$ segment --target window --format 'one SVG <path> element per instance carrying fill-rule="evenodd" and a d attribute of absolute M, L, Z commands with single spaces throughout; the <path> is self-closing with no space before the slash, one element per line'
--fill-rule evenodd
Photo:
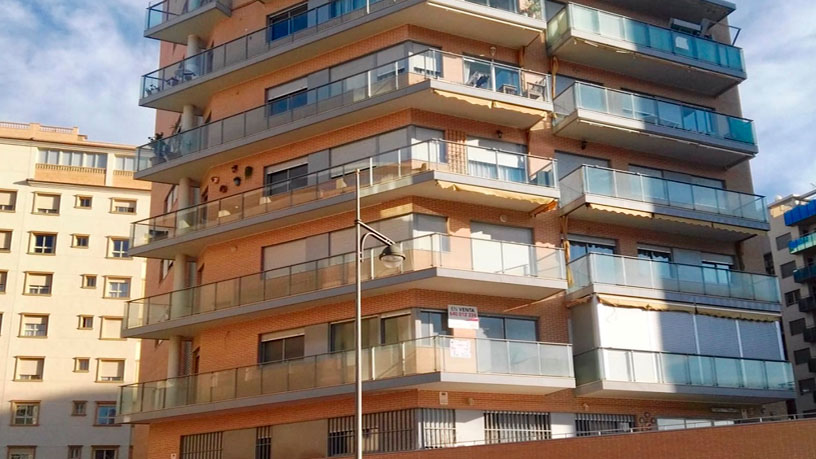
<path fill-rule="evenodd" d="M 7 281 L 7 275 L 8 277 L 7 271 L 0 271 L 0 293 L 5 293 L 6 289 Z"/>
<path fill-rule="evenodd" d="M 796 270 L 796 265 L 795 261 L 790 261 L 792 262 L 785 263 L 780 266 L 780 273 L 783 279 L 784 278 L 792 277 L 794 270 Z"/>
<path fill-rule="evenodd" d="M 90 359 L 85 357 L 78 357 L 74 359 L 74 372 L 82 373 L 89 372 L 90 364 Z"/>
<path fill-rule="evenodd" d="M 135 157 L 129 156 L 116 156 L 115 159 L 116 164 L 115 170 L 130 171 L 135 171 Z"/>
<path fill-rule="evenodd" d="M 177 200 L 178 194 L 178 185 L 173 185 L 165 198 L 164 205 L 164 213 L 170 212 L 170 211 Z"/>
<path fill-rule="evenodd" d="M 545 440 L 551 438 L 551 433 L 549 413 L 523 412 L 497 411 L 484 411 L 485 440 L 488 444 Z"/>
<path fill-rule="evenodd" d="M 269 196 L 290 191 L 308 186 L 307 176 L 308 170 L 308 164 L 304 163 L 284 169 L 279 169 L 281 165 L 266 167 L 264 186 L 265 185 L 264 195 Z"/>
<path fill-rule="evenodd" d="M 32 233 L 31 238 L 31 245 L 29 249 L 29 253 L 34 254 L 54 254 L 55 252 L 56 241 L 57 235 L 52 233 Z"/>
<path fill-rule="evenodd" d="M 88 153 L 72 151 L 48 150 L 40 150 L 39 163 L 77 167 L 100 168 L 106 168 L 107 154 L 101 153 Z"/>
<path fill-rule="evenodd" d="M 13 232 L 10 230 L 0 230 L 0 251 L 11 251 L 12 236 Z"/>
<path fill-rule="evenodd" d="M 765 273 L 771 276 L 776 276 L 773 258 L 773 253 L 764 253 L 763 258 Z"/>
<path fill-rule="evenodd" d="M 161 260 L 160 271 L 160 280 L 161 280 L 165 279 L 174 263 L 174 260 L 163 259 Z"/>
<path fill-rule="evenodd" d="M 82 457 L 82 446 L 74 445 L 70 446 L 68 446 L 68 459 L 81 459 Z"/>
<path fill-rule="evenodd" d="M 410 410 L 391 411 L 363 414 L 363 453 L 380 453 L 437 448 L 455 445 L 455 427 L 454 410 L 444 409 L 408 409 Z M 348 455 L 354 452 L 354 415 L 328 419 L 328 457 Z"/>
<path fill-rule="evenodd" d="M 278 13 L 268 16 L 267 20 L 268 24 L 268 41 L 273 41 L 295 33 L 307 27 L 308 23 L 306 12 L 308 8 L 308 3 L 302 3 Z M 326 12 L 334 12 L 334 9 L 330 9 Z"/>
<path fill-rule="evenodd" d="M 775 238 L 776 246 L 777 250 L 788 250 L 788 244 L 791 240 L 791 233 L 789 232 Z"/>
<path fill-rule="evenodd" d="M 598 414 L 576 413 L 576 432 L 577 436 L 583 436 L 600 435 L 627 432 L 631 432 L 635 425 L 635 417 L 630 415 Z"/>
<path fill-rule="evenodd" d="M 569 238 L 569 250 L 570 260 L 574 260 L 583 256 L 588 253 L 615 254 L 615 241 L 574 236 L 570 235 Z"/>
<path fill-rule="evenodd" d="M 52 277 L 52 273 L 34 273 L 26 272 L 26 284 L 24 293 L 31 295 L 51 295 Z"/>
<path fill-rule="evenodd" d="M 130 298 L 130 279 L 122 278 L 107 278 L 106 287 L 105 298 Z"/>
<path fill-rule="evenodd" d="M 82 276 L 82 288 L 93 289 L 97 288 L 96 287 L 97 281 L 97 275 L 85 274 L 83 275 Z"/>
<path fill-rule="evenodd" d="M 421 331 L 421 337 L 430 337 L 439 335 L 446 336 L 450 334 L 447 323 L 447 315 L 445 312 L 437 311 L 420 311 Z"/>
<path fill-rule="evenodd" d="M 35 447 L 31 446 L 22 447 L 18 446 L 9 446 L 9 459 L 35 459 Z"/>
<path fill-rule="evenodd" d="M 96 409 L 96 414 L 95 425 L 115 425 L 116 407 L 115 403 L 98 403 Z"/>
<path fill-rule="evenodd" d="M 786 306 L 789 306 L 797 304 L 801 298 L 801 294 L 798 289 L 791 291 L 785 293 L 785 302 Z"/>
<path fill-rule="evenodd" d="M 116 199 L 111 199 L 111 213 L 124 213 L 131 214 L 136 213 L 136 200 Z"/>
<path fill-rule="evenodd" d="M 129 240 L 126 238 L 110 238 L 110 247 L 109 258 L 129 258 Z"/>
<path fill-rule="evenodd" d="M 86 416 L 87 401 L 72 401 L 72 416 Z"/>
<path fill-rule="evenodd" d="M 584 165 L 593 165 L 608 168 L 610 165 L 609 160 L 600 158 L 591 157 L 558 151 L 557 150 L 555 156 L 558 166 L 558 176 L 559 180 L 568 176 L 574 171 Z M 557 80 L 560 81 L 563 77 L 559 76 Z"/>
<path fill-rule="evenodd" d="M 277 362 L 285 360 L 301 358 L 304 356 L 304 335 L 298 335 L 278 339 L 264 340 L 260 343 L 259 358 L 259 363 Z"/>
<path fill-rule="evenodd" d="M 331 351 L 346 351 L 354 349 L 355 337 L 355 332 L 354 321 L 347 321 L 349 322 L 335 323 L 331 324 L 330 332 L 331 346 Z M 378 318 L 362 318 L 362 348 L 369 348 L 378 344 Z"/>
<path fill-rule="evenodd" d="M 809 379 L 799 380 L 798 383 L 800 394 L 804 394 L 816 392 L 816 380 L 813 378 L 807 378 Z"/>
<path fill-rule="evenodd" d="M 77 196 L 76 199 L 76 203 L 75 207 L 83 209 L 91 209 L 92 207 L 92 197 L 90 196 Z"/>
<path fill-rule="evenodd" d="M 93 329 L 93 323 L 94 317 L 92 316 L 86 316 L 82 315 L 84 316 L 79 316 L 79 321 L 78 328 L 81 329 Z"/>
<path fill-rule="evenodd" d="M 91 459 L 117 459 L 118 455 L 118 447 L 110 446 L 103 446 L 105 447 L 97 446 L 92 446 L 92 452 Z"/>
<path fill-rule="evenodd" d="M 121 331 L 123 319 L 116 317 L 102 317 L 100 339 L 112 339 L 117 340 L 122 339 L 121 335 Z"/>
<path fill-rule="evenodd" d="M 102 359 L 98 359 L 97 382 L 123 382 L 125 362 L 124 360 Z"/>
<path fill-rule="evenodd" d="M 385 345 L 394 344 L 411 340 L 413 327 L 413 322 L 410 314 L 405 314 L 401 315 L 382 318 L 380 327 L 381 333 L 381 338 L 380 342 Z"/>
<path fill-rule="evenodd" d="M 802 334 L 806 328 L 806 323 L 804 318 L 799 319 L 795 320 L 789 322 L 789 330 L 791 335 L 795 335 Z"/>
<path fill-rule="evenodd" d="M 525 341 L 537 341 L 537 336 L 536 323 L 535 319 L 500 317 L 481 316 L 479 319 L 479 328 L 476 332 L 477 338 L 498 339 L 505 339 Z"/>
<path fill-rule="evenodd" d="M 17 192 L 9 190 L 0 190 L 0 211 L 11 212 L 15 210 L 16 206 L 16 202 Z"/>
<path fill-rule="evenodd" d="M 20 327 L 20 337 L 47 337 L 48 321 L 48 315 L 33 315 L 23 314 Z"/>
<path fill-rule="evenodd" d="M 15 381 L 40 381 L 43 379 L 44 357 L 17 357 L 16 362 Z"/>
<path fill-rule="evenodd" d="M 89 235 L 78 235 L 74 234 L 72 240 L 72 247 L 77 248 L 89 248 Z"/>
<path fill-rule="evenodd" d="M 56 194 L 35 193 L 33 211 L 33 213 L 40 214 L 59 214 L 60 200 L 60 195 Z"/>
<path fill-rule="evenodd" d="M 38 425 L 39 410 L 40 404 L 39 402 L 12 402 L 12 420 L 11 424 L 16 426 L 31 425 Z"/>
<path fill-rule="evenodd" d="M 798 365 L 805 364 L 810 360 L 810 349 L 808 348 L 798 350 L 794 351 L 794 363 Z"/>

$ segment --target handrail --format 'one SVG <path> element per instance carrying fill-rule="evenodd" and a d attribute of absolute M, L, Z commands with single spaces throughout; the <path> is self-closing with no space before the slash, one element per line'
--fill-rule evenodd
<path fill-rule="evenodd" d="M 558 189 L 554 159 L 496 149 L 486 148 L 438 139 L 431 139 L 388 151 L 363 159 L 329 167 L 284 181 L 266 185 L 233 195 L 157 215 L 132 223 L 131 234 L 131 247 L 138 247 L 159 240 L 176 237 L 181 225 L 185 225 L 184 234 L 221 225 L 251 216 L 255 216 L 354 191 L 353 181 L 346 178 L 357 169 L 364 171 L 362 178 L 364 187 L 434 170 L 504 182 L 522 183 Z M 521 166 L 518 177 L 499 178 L 499 153 L 505 157 L 515 157 Z M 471 170 L 471 161 L 496 168 L 496 177 L 483 177 L 478 170 Z M 483 158 L 475 160 L 470 157 L 478 152 L 495 156 L 495 162 L 485 163 Z"/>
<path fill-rule="evenodd" d="M 788 242 L 789 253 L 796 253 L 803 250 L 816 246 L 816 230 L 803 234 L 797 238 Z"/>
<path fill-rule="evenodd" d="M 145 31 L 158 26 L 176 17 L 193 12 L 211 3 L 216 2 L 223 5 L 231 10 L 231 0 L 185 0 L 181 1 L 163 0 L 149 5 L 146 10 Z M 178 11 L 171 11 L 171 3 L 181 4 Z"/>

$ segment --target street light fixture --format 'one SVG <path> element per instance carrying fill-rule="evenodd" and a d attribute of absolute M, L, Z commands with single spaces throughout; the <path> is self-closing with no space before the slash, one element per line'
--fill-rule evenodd
<path fill-rule="evenodd" d="M 355 438 L 356 442 L 355 455 L 356 459 L 362 459 L 363 455 L 362 406 L 362 369 L 361 365 L 362 349 L 362 332 L 361 319 L 362 315 L 361 298 L 361 267 L 363 262 L 365 241 L 368 236 L 372 236 L 387 245 L 379 255 L 379 259 L 385 268 L 392 269 L 400 267 L 406 257 L 398 245 L 393 240 L 361 221 L 360 190 L 360 169 L 356 169 L 355 173 L 356 179 L 356 216 L 355 220 L 357 249 L 356 277 L 355 342 Z M 365 234 L 361 234 L 363 229 L 367 230 Z"/>

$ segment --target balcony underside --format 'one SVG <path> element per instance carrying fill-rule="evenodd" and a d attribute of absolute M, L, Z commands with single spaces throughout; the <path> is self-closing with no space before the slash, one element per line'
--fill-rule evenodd
<path fill-rule="evenodd" d="M 614 225 L 650 231 L 656 231 L 730 242 L 736 242 L 756 236 L 764 236 L 769 229 L 769 224 L 751 220 L 686 209 L 599 195 L 585 194 L 559 210 L 561 215 L 568 216 L 572 219 L 595 222 L 607 225 Z"/>
<path fill-rule="evenodd" d="M 419 289 L 533 300 L 543 299 L 565 290 L 568 286 L 565 280 L 489 273 L 436 267 L 362 282 L 363 295 L 367 297 L 412 289 Z M 355 293 L 355 285 L 350 284 L 337 287 L 234 307 L 207 312 L 149 325 L 123 330 L 122 335 L 127 338 L 165 339 L 174 335 L 195 336 L 205 329 L 277 314 L 312 308 L 320 305 L 352 300 Z"/>
<path fill-rule="evenodd" d="M 602 69 L 648 81 L 689 90 L 710 96 L 717 96 L 745 80 L 747 76 L 745 72 L 712 64 L 706 62 L 656 50 L 624 41 L 603 37 L 571 28 L 555 43 L 548 44 L 551 54 L 563 60 Z"/>
<path fill-rule="evenodd" d="M 791 390 L 777 390 L 704 386 L 680 385 L 660 383 L 647 383 L 603 380 L 581 385 L 574 390 L 578 397 L 634 399 L 657 400 L 670 400 L 725 403 L 740 403 L 753 404 L 770 403 L 795 398 L 795 392 Z"/>
<path fill-rule="evenodd" d="M 361 189 L 361 199 L 363 207 L 409 196 L 413 196 L 529 212 L 558 199 L 559 191 L 555 188 L 510 182 L 506 182 L 439 171 L 429 171 L 397 179 Z M 195 257 L 207 246 L 225 241 L 300 223 L 330 215 L 352 211 L 354 207 L 355 193 L 352 188 L 346 192 L 303 204 L 241 219 L 239 215 L 229 217 L 216 226 L 189 233 L 173 238 L 162 240 L 131 249 L 131 255 L 143 257 L 173 259 L 178 252 Z"/>
<path fill-rule="evenodd" d="M 179 15 L 147 30 L 143 33 L 145 37 L 178 44 L 187 45 L 188 35 L 197 35 L 205 42 L 215 26 L 223 19 L 231 16 L 231 10 L 220 2 L 214 1 L 193 11 Z"/>
<path fill-rule="evenodd" d="M 758 150 L 757 146 L 738 141 L 721 139 L 681 129 L 654 125 L 635 120 L 583 109 L 576 109 L 573 113 L 560 120 L 553 128 L 555 135 L 630 149 L 692 163 L 698 163 L 727 168 L 754 157 Z"/>
<path fill-rule="evenodd" d="M 575 378 L 517 375 L 456 373 L 444 371 L 372 381 L 364 381 L 363 388 L 366 393 L 413 389 L 435 391 L 457 391 L 479 393 L 527 394 L 544 395 L 575 387 Z M 206 414 L 210 415 L 258 409 L 268 405 L 283 403 L 290 403 L 308 399 L 340 397 L 354 393 L 354 384 L 345 385 L 242 398 L 142 413 L 121 416 L 117 418 L 122 423 L 149 423 L 161 420 L 180 419 Z"/>
<path fill-rule="evenodd" d="M 266 129 L 260 132 L 162 163 L 136 173 L 135 178 L 154 182 L 177 183 L 181 177 L 201 177 L 211 167 L 266 150 L 279 147 L 348 126 L 369 121 L 402 110 L 412 108 L 505 126 L 527 129 L 539 122 L 552 110 L 552 103 L 541 100 L 535 100 L 437 80 L 424 80 L 396 90 L 343 106 L 337 101 L 337 107 L 313 115 L 314 105 L 305 106 L 303 112 L 295 111 L 295 116 L 301 117 L 291 122 Z"/>
<path fill-rule="evenodd" d="M 644 14 L 670 18 L 676 18 L 699 24 L 704 18 L 714 22 L 718 22 L 726 17 L 736 9 L 736 4 L 723 0 L 676 0 L 666 1 L 644 0 L 615 0 L 615 3 L 623 8 L 639 11 Z"/>
<path fill-rule="evenodd" d="M 566 298 L 568 302 L 577 302 L 588 298 L 592 295 L 597 295 L 625 305 L 642 304 L 644 308 L 658 308 L 662 305 L 666 305 L 666 309 L 679 310 L 684 310 L 687 305 L 687 312 L 693 312 L 696 307 L 705 308 L 711 312 L 716 312 L 718 316 L 768 321 L 777 320 L 780 315 L 781 305 L 777 303 L 721 296 L 663 290 L 654 288 L 598 283 L 596 282 L 567 294 Z M 647 306 L 650 302 L 651 299 L 657 304 Z"/>
<path fill-rule="evenodd" d="M 208 105 L 213 94 L 224 89 L 276 71 L 397 27 L 409 24 L 473 39 L 483 40 L 487 36 L 492 44 L 513 48 L 522 48 L 538 37 L 541 32 L 546 29 L 546 23 L 541 20 L 461 0 L 382 0 L 372 5 L 372 13 L 366 16 L 364 9 L 349 14 L 347 18 L 321 24 L 317 30 L 307 29 L 294 35 L 294 41 L 283 39 L 264 53 L 246 60 L 242 60 L 206 75 L 140 100 L 140 105 L 163 110 L 181 112 L 186 103 L 200 108 Z"/>

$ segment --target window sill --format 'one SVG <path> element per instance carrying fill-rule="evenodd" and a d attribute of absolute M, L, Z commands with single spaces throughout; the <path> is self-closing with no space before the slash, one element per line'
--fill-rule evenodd
<path fill-rule="evenodd" d="M 97 423 L 93 424 L 93 427 L 120 427 L 123 425 L 121 424 L 95 424 Z"/>
<path fill-rule="evenodd" d="M 122 380 L 112 381 L 102 381 L 98 380 L 94 381 L 95 383 L 104 384 L 122 384 L 123 382 L 123 378 Z"/>
<path fill-rule="evenodd" d="M 127 341 L 127 338 L 99 338 L 100 341 Z"/>
<path fill-rule="evenodd" d="M 47 253 L 29 252 L 27 252 L 28 255 L 45 256 L 55 256 L 56 254 L 55 252 Z"/>
<path fill-rule="evenodd" d="M 134 258 L 132 257 L 117 257 L 107 256 L 106 259 L 115 260 L 131 260 Z"/>
<path fill-rule="evenodd" d="M 18 379 L 13 379 L 13 382 L 35 383 L 39 383 L 43 382 L 43 379 L 22 379 L 24 380 Z"/>
<path fill-rule="evenodd" d="M 11 423 L 10 426 L 11 427 L 39 427 L 40 425 L 39 423 L 33 424 L 15 424 Z"/>
<path fill-rule="evenodd" d="M 51 293 L 45 294 L 40 294 L 26 293 L 21 294 L 24 296 L 41 297 L 51 297 L 52 295 Z"/>
<path fill-rule="evenodd" d="M 90 247 L 88 246 L 76 246 L 72 245 L 71 248 L 83 249 L 87 249 Z"/>
<path fill-rule="evenodd" d="M 17 338 L 26 339 L 46 339 L 47 337 L 47 335 L 43 336 L 32 336 L 18 335 Z"/>
<path fill-rule="evenodd" d="M 101 298 L 104 298 L 102 299 L 115 300 L 129 300 L 132 298 L 130 297 L 112 297 L 106 296 Z"/>
<path fill-rule="evenodd" d="M 37 215 L 44 216 L 55 217 L 61 215 L 58 213 L 46 213 L 36 212 L 32 212 L 32 215 Z"/>

